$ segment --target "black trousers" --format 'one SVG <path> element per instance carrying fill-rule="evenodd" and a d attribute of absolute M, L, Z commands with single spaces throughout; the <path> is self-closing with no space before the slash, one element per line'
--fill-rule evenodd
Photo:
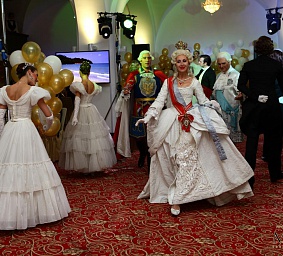
<path fill-rule="evenodd" d="M 273 131 L 274 132 L 270 131 L 264 133 L 264 146 L 265 150 L 264 151 L 265 156 L 268 160 L 268 168 L 271 182 L 272 181 L 276 181 L 281 175 L 281 161 L 282 141 L 282 137 L 279 132 Z M 256 164 L 256 158 L 258 146 L 259 136 L 259 134 L 255 133 L 255 134 L 247 136 L 246 147 L 245 158 L 253 170 L 255 170 Z"/>

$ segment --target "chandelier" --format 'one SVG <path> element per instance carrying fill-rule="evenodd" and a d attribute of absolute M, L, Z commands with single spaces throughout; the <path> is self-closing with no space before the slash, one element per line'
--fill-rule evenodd
<path fill-rule="evenodd" d="M 222 5 L 222 3 L 217 0 L 205 0 L 205 1 L 203 4 L 202 2 L 202 6 L 205 10 L 206 11 L 210 13 L 211 14 L 212 14 L 219 10 L 219 9 Z"/>

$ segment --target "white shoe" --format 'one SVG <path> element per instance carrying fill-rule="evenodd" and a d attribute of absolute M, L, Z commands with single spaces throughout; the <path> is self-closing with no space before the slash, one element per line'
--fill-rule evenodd
<path fill-rule="evenodd" d="M 180 209 L 174 209 L 172 206 L 171 208 L 171 214 L 174 216 L 178 216 L 180 213 Z"/>

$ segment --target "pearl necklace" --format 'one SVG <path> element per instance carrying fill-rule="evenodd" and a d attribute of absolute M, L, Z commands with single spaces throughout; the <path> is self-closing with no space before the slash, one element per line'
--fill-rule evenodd
<path fill-rule="evenodd" d="M 190 79 L 190 77 L 189 77 L 185 79 L 181 79 L 177 77 L 177 79 L 180 85 L 181 85 L 186 81 Z"/>

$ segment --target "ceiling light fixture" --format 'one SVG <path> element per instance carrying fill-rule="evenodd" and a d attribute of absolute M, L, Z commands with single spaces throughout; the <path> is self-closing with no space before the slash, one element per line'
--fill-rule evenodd
<path fill-rule="evenodd" d="M 272 35 L 279 31 L 281 28 L 281 20 L 282 14 L 278 12 L 279 7 L 274 9 L 270 9 L 266 10 L 268 11 L 266 15 L 267 21 L 267 30 L 268 34 Z M 275 10 L 275 12 L 272 12 L 272 10 Z M 280 8 L 282 8 L 281 6 Z"/>
<path fill-rule="evenodd" d="M 130 39 L 133 39 L 135 35 L 137 22 L 134 18 L 138 16 L 132 15 L 126 15 L 122 13 L 110 13 L 104 12 L 106 13 L 99 12 L 100 17 L 98 18 L 99 28 L 99 32 L 103 37 L 104 38 L 108 39 L 111 33 L 112 35 L 112 23 L 109 22 L 113 20 L 109 17 L 111 17 L 115 16 L 116 24 L 116 28 L 119 29 L 121 25 L 123 31 L 123 35 Z M 111 26 L 111 30 L 110 32 L 110 28 Z"/>
<path fill-rule="evenodd" d="M 205 0 L 205 2 L 201 4 L 204 9 L 212 15 L 214 13 L 219 10 L 222 5 L 222 3 L 217 0 Z"/>

